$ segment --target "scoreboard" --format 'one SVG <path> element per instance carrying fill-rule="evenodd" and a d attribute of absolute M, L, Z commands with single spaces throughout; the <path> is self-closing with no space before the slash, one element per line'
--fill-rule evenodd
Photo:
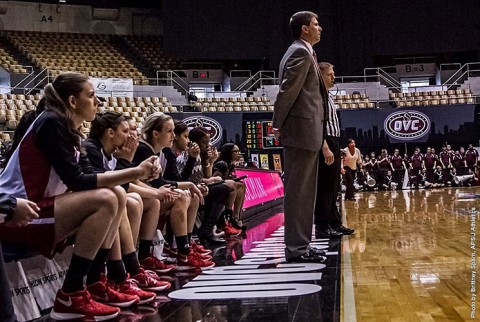
<path fill-rule="evenodd" d="M 272 126 L 272 121 L 258 120 L 250 120 L 245 122 L 245 129 L 246 145 L 247 149 L 277 149 L 281 147 L 279 141 L 275 137 L 274 132 Z"/>

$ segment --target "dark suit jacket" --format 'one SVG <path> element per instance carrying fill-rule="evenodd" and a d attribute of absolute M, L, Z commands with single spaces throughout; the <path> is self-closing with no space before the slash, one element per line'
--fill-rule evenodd
<path fill-rule="evenodd" d="M 274 105 L 273 127 L 280 129 L 281 136 L 280 139 L 283 146 L 289 146 L 314 151 L 319 151 L 323 144 L 324 130 L 325 104 L 328 104 L 328 99 L 325 88 L 320 83 L 320 76 L 317 72 L 312 58 L 305 43 L 300 40 L 296 40 L 288 49 L 281 61 L 279 78 L 280 78 L 279 92 Z"/>

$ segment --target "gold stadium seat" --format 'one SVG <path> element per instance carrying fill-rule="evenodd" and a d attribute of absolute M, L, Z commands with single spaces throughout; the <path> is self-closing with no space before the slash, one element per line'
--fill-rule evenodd
<path fill-rule="evenodd" d="M 16 120 L 8 120 L 6 124 L 7 129 L 11 130 L 15 130 L 18 124 L 18 121 Z"/>

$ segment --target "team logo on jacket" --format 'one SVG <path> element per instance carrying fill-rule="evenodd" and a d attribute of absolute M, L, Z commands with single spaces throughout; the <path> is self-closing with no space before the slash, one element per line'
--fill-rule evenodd
<path fill-rule="evenodd" d="M 187 125 L 190 130 L 196 127 L 201 127 L 205 128 L 208 132 L 210 136 L 210 140 L 212 145 L 214 145 L 220 141 L 222 137 L 222 128 L 220 124 L 215 120 L 211 118 L 203 116 L 193 116 L 181 120 Z"/>
<path fill-rule="evenodd" d="M 422 137 L 428 133 L 430 129 L 430 120 L 427 115 L 420 112 L 407 110 L 408 111 L 403 111 L 395 112 L 389 115 L 385 120 L 384 124 L 384 128 L 388 135 L 394 138 L 402 140 L 410 140 L 417 139 Z"/>

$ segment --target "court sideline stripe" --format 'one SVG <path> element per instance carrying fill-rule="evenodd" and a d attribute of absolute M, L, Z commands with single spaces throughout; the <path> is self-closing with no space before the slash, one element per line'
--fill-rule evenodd
<path fill-rule="evenodd" d="M 342 264 L 343 286 L 343 321 L 348 322 L 356 322 L 356 314 L 355 299 L 353 287 L 353 282 L 351 260 L 350 251 L 342 252 Z M 345 207 L 342 207 L 342 221 L 344 225 L 348 227 Z M 342 247 L 346 247 L 344 249 L 350 250 L 349 241 L 348 237 L 342 239 Z"/>

